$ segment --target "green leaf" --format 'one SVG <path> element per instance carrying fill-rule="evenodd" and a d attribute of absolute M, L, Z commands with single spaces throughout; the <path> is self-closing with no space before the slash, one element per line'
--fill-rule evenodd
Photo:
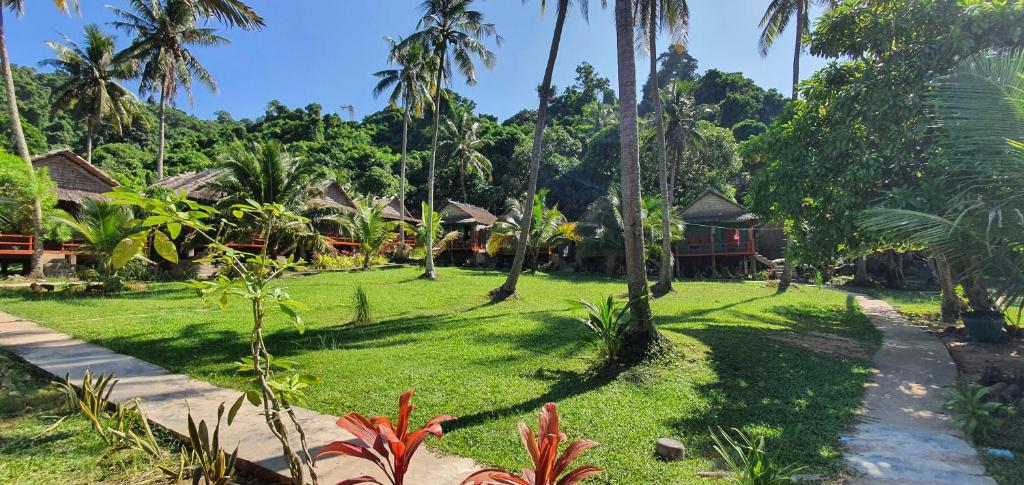
<path fill-rule="evenodd" d="M 262 397 L 259 392 L 254 390 L 250 390 L 245 393 L 246 398 L 252 405 L 256 406 L 260 406 L 262 402 Z"/>
<path fill-rule="evenodd" d="M 172 220 L 170 217 L 162 215 L 154 215 L 146 218 L 143 222 L 143 226 L 147 227 L 151 227 L 167 223 Z"/>
<path fill-rule="evenodd" d="M 242 211 L 236 209 L 232 211 L 232 215 L 236 218 L 239 219 L 243 218 L 244 214 Z"/>
<path fill-rule="evenodd" d="M 129 261 L 139 254 L 143 246 L 141 237 L 137 235 L 124 238 L 118 244 L 113 251 L 111 264 L 115 269 L 119 269 L 125 265 Z"/>
<path fill-rule="evenodd" d="M 177 239 L 180 234 L 183 226 L 179 223 L 167 223 L 167 230 L 169 234 L 172 239 Z"/>
<path fill-rule="evenodd" d="M 166 234 L 158 230 L 154 232 L 154 248 L 159 255 L 170 262 L 175 264 L 179 262 L 176 246 Z"/>
<path fill-rule="evenodd" d="M 227 422 L 229 426 L 231 425 L 245 398 L 246 398 L 246 394 L 242 394 L 234 403 L 229 410 L 227 416 Z"/>

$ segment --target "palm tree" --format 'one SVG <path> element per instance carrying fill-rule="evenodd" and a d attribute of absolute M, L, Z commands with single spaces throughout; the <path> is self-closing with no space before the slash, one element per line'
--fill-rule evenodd
<path fill-rule="evenodd" d="M 193 78 L 216 92 L 217 86 L 216 81 L 189 49 L 193 47 L 207 47 L 228 44 L 228 40 L 216 34 L 213 28 L 198 27 L 199 14 L 191 0 L 129 0 L 132 11 L 112 7 L 113 12 L 120 20 L 112 22 L 112 25 L 136 36 L 134 42 L 118 57 L 137 61 L 141 64 L 139 94 L 157 94 L 159 101 L 159 142 L 157 164 L 157 179 L 164 179 L 164 167 L 166 128 L 165 111 L 168 103 L 173 103 L 177 95 L 179 86 L 185 89 L 191 103 Z M 220 2 L 237 3 L 231 0 L 207 0 Z"/>
<path fill-rule="evenodd" d="M 791 19 L 795 17 L 796 21 L 794 54 L 792 67 L 793 71 L 791 99 L 797 99 L 798 95 L 797 87 L 800 79 L 800 56 L 803 50 L 803 37 L 809 33 L 810 25 L 808 12 L 812 4 L 831 9 L 839 4 L 840 0 L 771 0 L 759 24 L 763 30 L 759 40 L 759 50 L 762 57 L 766 56 L 774 42 L 788 26 Z"/>
<path fill-rule="evenodd" d="M 340 211 L 311 205 L 311 200 L 322 194 L 312 194 L 311 184 L 317 168 L 314 162 L 307 159 L 290 156 L 279 141 L 270 141 L 265 143 L 248 145 L 237 143 L 227 148 L 219 157 L 219 165 L 223 173 L 209 188 L 228 195 L 218 204 L 224 208 L 250 199 L 265 204 L 279 204 L 307 219 L 297 223 L 289 221 L 282 225 L 272 227 L 271 234 L 259 235 L 268 238 L 268 245 L 277 248 L 276 253 L 287 253 L 296 247 L 305 250 L 318 251 L 330 248 L 325 238 L 312 229 L 312 225 L 323 226 L 328 225 L 337 226 L 341 224 Z"/>
<path fill-rule="evenodd" d="M 660 237 L 663 229 L 663 221 L 668 218 L 670 226 L 669 239 L 670 237 L 669 250 L 673 247 L 674 243 L 680 240 L 682 236 L 684 227 L 682 221 L 674 212 L 670 213 L 665 218 L 664 209 L 664 205 L 659 197 L 645 197 L 642 201 L 642 203 L 645 238 L 656 239 Z M 660 258 L 664 250 L 664 246 L 658 245 L 651 245 L 647 247 L 647 257 L 652 260 Z"/>
<path fill-rule="evenodd" d="M 85 26 L 85 46 L 80 46 L 66 36 L 64 45 L 52 41 L 47 43 L 57 54 L 56 58 L 44 60 L 39 64 L 51 66 L 67 74 L 67 80 L 52 91 L 54 110 L 67 110 L 76 118 L 84 121 L 87 127 L 86 142 L 87 159 L 91 164 L 95 131 L 100 124 L 105 122 L 122 135 L 124 127 L 130 126 L 137 109 L 136 99 L 132 93 L 117 82 L 133 77 L 134 71 L 130 64 L 114 62 L 115 42 L 113 36 L 104 35 L 96 24 Z"/>
<path fill-rule="evenodd" d="M 4 11 L 9 9 L 20 17 L 24 12 L 24 0 L 0 0 L 0 61 L 2 65 L 8 113 L 17 153 L 27 164 L 30 170 L 34 170 L 26 139 L 22 128 L 7 45 L 4 18 Z M 43 269 L 40 263 L 43 254 L 42 233 L 43 218 L 41 202 L 37 196 L 33 201 L 33 239 L 35 243 L 30 265 L 30 278 L 37 279 L 43 278 Z M 54 5 L 60 12 L 68 12 L 70 7 L 78 8 L 77 0 L 53 0 Z"/>
<path fill-rule="evenodd" d="M 403 45 L 418 43 L 425 46 L 431 53 L 436 70 L 435 75 L 433 112 L 434 116 L 430 159 L 428 173 L 428 210 L 425 215 L 425 225 L 431 228 L 434 205 L 434 181 L 440 123 L 442 85 L 452 79 L 452 60 L 469 85 L 476 84 L 476 70 L 473 60 L 475 56 L 485 67 L 493 67 L 496 56 L 482 43 L 485 38 L 494 37 L 497 43 L 502 43 L 493 24 L 485 22 L 482 12 L 469 9 L 474 0 L 424 0 L 420 6 L 423 16 L 419 22 L 417 31 L 404 41 Z M 432 231 L 427 231 L 425 245 L 426 257 L 424 278 L 436 279 L 433 257 Z"/>
<path fill-rule="evenodd" d="M 383 70 L 374 74 L 379 80 L 373 91 L 375 98 L 390 89 L 389 104 L 393 106 L 401 102 L 403 113 L 403 122 L 399 196 L 400 214 L 405 214 L 406 178 L 408 154 L 408 132 L 414 113 L 417 117 L 422 116 L 425 105 L 430 99 L 429 85 L 434 68 L 430 63 L 431 58 L 422 44 L 416 43 L 405 45 L 390 38 L 385 38 L 390 47 L 389 63 L 396 65 L 396 69 Z M 405 224 L 400 224 L 399 229 L 399 256 L 403 255 L 405 243 Z"/>
<path fill-rule="evenodd" d="M 315 163 L 307 159 L 291 156 L 279 141 L 273 140 L 261 144 L 255 143 L 248 145 L 237 143 L 227 148 L 219 158 L 219 166 L 225 170 L 225 174 L 211 185 L 221 193 L 230 194 L 221 204 L 229 204 L 251 199 L 261 203 L 278 203 L 292 208 L 304 198 L 316 169 Z"/>
<path fill-rule="evenodd" d="M 380 253 L 388 243 L 396 237 L 394 230 L 401 223 L 394 221 L 389 221 L 384 218 L 385 203 L 374 203 L 354 198 L 354 210 L 346 219 L 344 225 L 347 231 L 354 240 L 358 242 L 360 251 L 363 259 L 362 268 L 367 270 L 373 257 Z"/>
<path fill-rule="evenodd" d="M 80 247 L 83 253 L 93 258 L 96 264 L 96 270 L 103 275 L 111 275 L 115 273 L 112 263 L 112 257 L 115 249 L 122 240 L 137 231 L 134 222 L 134 215 L 128 207 L 104 201 L 86 200 L 83 204 L 82 209 L 77 218 L 66 215 L 58 216 L 57 220 L 70 228 L 77 237 L 82 241 Z"/>
<path fill-rule="evenodd" d="M 659 171 L 659 184 L 662 196 L 660 200 L 662 204 L 661 243 L 659 281 L 655 286 L 657 293 L 667 293 L 672 290 L 673 261 L 671 225 L 670 217 L 673 199 L 669 190 L 665 123 L 661 97 L 656 94 L 661 92 L 658 77 L 658 63 L 657 36 L 663 29 L 668 30 L 676 41 L 674 48 L 683 50 L 689 25 L 689 8 L 686 0 L 635 0 L 635 15 L 637 33 L 645 40 L 650 62 L 650 92 L 655 94 L 653 98 L 656 133 L 656 143 Z"/>
<path fill-rule="evenodd" d="M 539 105 L 530 162 L 526 200 L 532 200 L 536 196 L 542 150 L 543 136 L 546 127 L 548 103 L 552 95 L 552 79 L 566 17 L 572 0 L 557 0 L 555 27 L 542 83 L 539 92 Z M 515 294 L 518 280 L 524 263 L 528 244 L 528 236 L 531 232 L 532 217 L 523 219 L 521 235 L 517 244 L 512 266 L 504 284 L 490 292 L 491 298 L 495 300 L 504 300 Z M 589 0 L 578 0 L 579 5 L 584 18 L 588 18 Z M 541 0 L 542 11 L 547 7 L 547 0 Z M 607 0 L 601 0 L 602 7 L 607 6 Z"/>
<path fill-rule="evenodd" d="M 620 110 L 620 160 L 623 232 L 625 241 L 627 282 L 631 312 L 633 319 L 627 337 L 631 344 L 624 347 L 625 351 L 644 351 L 658 339 L 649 304 L 642 220 L 639 157 L 638 126 L 634 28 L 635 24 L 631 0 L 616 0 L 615 12 Z"/>
<path fill-rule="evenodd" d="M 610 189 L 608 193 L 592 202 L 578 221 L 576 230 L 581 239 L 578 246 L 577 257 L 581 259 L 593 256 L 603 256 L 605 260 L 605 272 L 610 275 L 616 274 L 621 260 L 621 256 L 625 249 L 621 203 L 615 189 Z"/>
<path fill-rule="evenodd" d="M 441 146 L 446 148 L 451 162 L 458 166 L 462 196 L 462 200 L 468 202 L 468 197 L 465 185 L 465 178 L 467 171 L 476 173 L 490 180 L 492 170 L 491 163 L 479 150 L 487 146 L 488 142 L 480 137 L 481 125 L 469 110 L 454 109 L 443 127 L 444 141 L 441 142 Z"/>
<path fill-rule="evenodd" d="M 809 33 L 809 9 L 812 3 L 824 6 L 829 9 L 834 8 L 840 0 L 772 0 L 758 25 L 763 29 L 759 42 L 759 49 L 762 56 L 766 56 L 770 48 L 778 37 L 787 27 L 791 18 L 796 18 L 795 41 L 794 56 L 792 66 L 793 73 L 791 98 L 795 101 L 798 97 L 798 87 L 800 76 L 800 56 L 803 50 L 803 37 Z M 793 271 L 792 259 L 787 256 L 779 288 L 784 291 L 791 283 Z"/>
<path fill-rule="evenodd" d="M 662 100 L 666 125 L 666 141 L 668 153 L 672 160 L 668 180 L 668 195 L 675 199 L 676 179 L 679 167 L 683 159 L 690 150 L 704 139 L 703 135 L 699 128 L 700 112 L 711 108 L 694 105 L 696 104 L 682 82 L 675 82 L 666 87 L 662 92 Z"/>
<path fill-rule="evenodd" d="M 531 267 L 536 269 L 540 250 L 553 247 L 563 242 L 580 240 L 576 232 L 576 223 L 568 221 L 556 206 L 548 207 L 544 204 L 548 193 L 547 189 L 541 189 L 535 195 L 533 203 L 529 208 L 524 207 L 522 202 L 517 199 L 510 199 L 508 211 L 494 225 L 486 246 L 488 254 L 493 255 L 503 249 L 510 248 L 520 240 L 525 227 L 524 220 L 528 215 L 533 221 L 529 226 L 530 232 L 526 239 L 531 258 Z"/>
<path fill-rule="evenodd" d="M 190 6 L 192 10 L 203 16 L 216 18 L 230 26 L 237 26 L 247 30 L 259 29 L 265 26 L 265 20 L 240 0 L 182 0 Z"/>
<path fill-rule="evenodd" d="M 463 235 L 461 231 L 451 231 L 447 234 L 443 234 L 443 227 L 441 222 L 446 214 L 433 212 L 430 218 L 432 222 L 431 226 L 426 225 L 427 218 L 426 216 L 429 210 L 427 202 L 421 202 L 421 212 L 424 216 L 419 224 L 408 229 L 414 234 L 417 246 L 427 247 L 428 236 L 432 246 L 430 252 L 434 255 L 439 254 L 452 243 L 460 239 Z M 430 227 L 430 232 L 426 229 Z"/>

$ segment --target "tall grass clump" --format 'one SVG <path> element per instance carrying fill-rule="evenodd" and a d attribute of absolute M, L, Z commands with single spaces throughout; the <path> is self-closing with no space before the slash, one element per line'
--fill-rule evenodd
<path fill-rule="evenodd" d="M 352 300 L 353 316 L 352 323 L 358 325 L 368 324 L 372 322 L 372 309 L 367 294 L 362 286 L 357 286 L 352 296 Z"/>

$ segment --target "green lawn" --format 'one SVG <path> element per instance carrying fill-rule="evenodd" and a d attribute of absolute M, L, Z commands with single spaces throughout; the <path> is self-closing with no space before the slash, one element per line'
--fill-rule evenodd
<path fill-rule="evenodd" d="M 140 483 L 160 479 L 162 475 L 141 452 L 121 451 L 109 453 L 101 438 L 93 432 L 87 419 L 79 414 L 63 417 L 67 413 L 64 397 L 57 391 L 48 386 L 49 381 L 30 373 L 28 366 L 0 352 L 0 444 L 0 483 L 15 485 L 20 484 L 74 484 L 78 485 Z"/>
<path fill-rule="evenodd" d="M 866 294 L 883 300 L 894 306 L 900 313 L 917 323 L 941 322 L 941 297 L 938 291 L 896 290 L 857 288 L 852 291 Z"/>
<path fill-rule="evenodd" d="M 273 354 L 293 360 L 322 381 L 311 389 L 309 407 L 328 413 L 394 414 L 398 395 L 407 388 L 416 388 L 416 422 L 441 413 L 460 417 L 443 440 L 431 442 L 431 446 L 515 470 L 527 465 L 514 426 L 521 419 L 536 426 L 536 415 L 544 401 L 557 401 L 570 438 L 587 437 L 602 444 L 584 458 L 609 470 L 604 479 L 612 483 L 664 483 L 697 482 L 693 472 L 715 469 L 708 437 L 709 427 L 734 427 L 778 437 L 786 459 L 826 472 L 840 469 L 838 436 L 852 423 L 870 367 L 866 362 L 789 347 L 768 337 L 789 332 L 822 332 L 855 339 L 873 353 L 881 337 L 846 294 L 804 287 L 781 295 L 752 283 L 680 283 L 676 293 L 652 302 L 659 328 L 675 345 L 675 353 L 662 361 L 635 367 L 616 376 L 590 372 L 595 353 L 584 341 L 563 300 L 578 297 L 594 299 L 626 290 L 620 281 L 578 275 L 525 276 L 521 282 L 522 299 L 491 306 L 484 295 L 503 280 L 500 273 L 443 268 L 440 282 L 418 281 L 416 268 L 360 273 L 329 274 L 286 280 L 290 294 L 308 305 L 306 334 L 298 335 L 282 315 L 272 318 L 268 340 Z M 160 284 L 143 293 L 69 299 L 45 295 L 43 302 L 23 293 L 0 296 L 0 309 L 38 321 L 76 336 L 221 385 L 241 388 L 247 383 L 233 372 L 231 363 L 247 353 L 248 316 L 241 301 L 224 310 L 203 303 L 178 285 Z M 346 306 L 355 285 L 363 285 L 375 307 L 376 323 L 360 327 L 347 326 L 351 311 Z M 653 441 L 662 435 L 678 438 L 689 447 L 688 460 L 678 463 L 660 462 L 652 457 Z"/>

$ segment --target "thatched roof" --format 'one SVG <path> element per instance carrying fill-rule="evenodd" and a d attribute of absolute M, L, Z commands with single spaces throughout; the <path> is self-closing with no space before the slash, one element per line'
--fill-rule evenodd
<path fill-rule="evenodd" d="M 413 216 L 406 207 L 404 217 L 401 216 L 401 211 L 402 207 L 397 196 L 391 196 L 387 197 L 373 197 L 372 201 L 375 204 L 384 204 L 384 217 L 391 220 L 404 220 L 410 222 L 419 222 L 419 220 Z"/>
<path fill-rule="evenodd" d="M 226 195 L 221 192 L 210 187 L 210 184 L 215 181 L 223 175 L 224 169 L 209 169 L 199 172 L 186 172 L 170 177 L 164 179 L 156 183 L 155 186 L 166 188 L 176 192 L 182 190 L 186 192 L 187 196 L 195 200 L 205 202 L 215 202 L 221 200 Z"/>
<path fill-rule="evenodd" d="M 752 222 L 758 220 L 757 216 L 751 213 L 743 206 L 731 200 L 723 194 L 712 188 L 707 188 L 703 193 L 681 210 L 683 221 L 691 223 L 720 222 Z"/>
<path fill-rule="evenodd" d="M 85 200 L 104 200 L 103 194 L 109 192 L 120 184 L 104 172 L 68 149 L 60 149 L 33 157 L 32 162 L 35 167 L 47 167 L 50 176 L 55 182 L 57 186 L 56 192 L 58 200 L 79 204 Z"/>
<path fill-rule="evenodd" d="M 485 209 L 465 203 L 449 200 L 447 204 L 442 211 L 445 215 L 442 222 L 446 224 L 471 224 L 473 223 L 485 226 L 491 226 L 496 222 L 497 217 Z"/>
<path fill-rule="evenodd" d="M 332 180 L 317 184 L 314 188 L 317 193 L 309 202 L 309 205 L 316 208 L 331 208 L 349 211 L 353 210 L 355 206 L 352 198 L 347 192 L 344 187 L 337 182 Z"/>

